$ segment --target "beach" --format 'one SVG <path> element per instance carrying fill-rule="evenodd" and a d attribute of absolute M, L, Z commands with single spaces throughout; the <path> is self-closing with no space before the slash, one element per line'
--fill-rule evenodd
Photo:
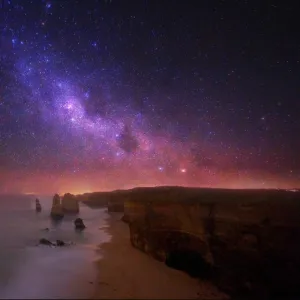
<path fill-rule="evenodd" d="M 53 226 L 49 217 L 51 199 L 41 199 L 43 210 L 40 214 L 36 214 L 29 201 L 27 206 L 21 207 L 22 197 L 18 196 L 16 201 L 10 198 L 9 203 L 15 203 L 4 212 L 4 203 L 2 203 L 1 218 L 3 231 L 0 237 L 1 244 L 0 251 L 1 270 L 0 275 L 0 299 L 91 299 L 209 299 L 225 299 L 224 295 L 211 283 L 195 279 L 182 272 L 169 268 L 163 263 L 156 260 L 136 249 L 130 244 L 129 228 L 127 224 L 121 221 L 122 213 L 108 213 L 106 208 L 92 209 L 84 205 L 80 207 L 80 215 L 87 227 L 82 233 L 74 232 L 73 216 L 66 216 L 58 226 Z M 74 246 L 58 248 L 36 245 L 41 237 L 53 241 L 57 239 L 74 242 Z M 43 228 L 51 228 L 44 232 Z"/>
<path fill-rule="evenodd" d="M 227 299 L 228 297 L 217 289 L 212 283 L 193 278 L 183 272 L 169 268 L 164 263 L 157 261 L 146 254 L 132 247 L 130 241 L 128 225 L 121 221 L 122 214 L 113 212 L 107 220 L 108 224 L 105 230 L 111 237 L 110 241 L 100 245 L 98 250 L 101 258 L 97 261 L 98 276 L 96 282 L 91 283 L 94 285 L 94 299 L 130 299 Z"/>

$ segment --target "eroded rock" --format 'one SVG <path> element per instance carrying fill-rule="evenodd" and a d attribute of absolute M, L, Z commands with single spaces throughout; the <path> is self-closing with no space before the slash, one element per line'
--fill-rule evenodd
<path fill-rule="evenodd" d="M 300 297 L 299 279 L 300 275 L 300 241 L 298 237 L 300 233 L 300 193 L 281 190 L 233 190 L 211 189 L 194 189 L 175 187 L 165 187 L 161 188 L 144 188 L 132 190 L 129 198 L 125 203 L 125 209 L 124 214 L 129 217 L 129 223 L 131 242 L 133 246 L 172 266 L 198 276 L 200 270 L 207 267 L 206 263 L 212 266 L 213 281 L 222 289 L 232 295 L 243 296 L 249 295 L 252 299 L 259 298 L 271 299 L 278 295 L 285 299 L 290 296 Z M 202 261 L 197 255 L 203 258 Z"/>
<path fill-rule="evenodd" d="M 77 218 L 74 222 L 75 228 L 77 230 L 82 230 L 86 228 L 86 226 L 84 224 L 82 219 L 81 218 Z"/>
<path fill-rule="evenodd" d="M 57 194 L 55 194 L 53 198 L 53 201 L 50 215 L 52 219 L 57 221 L 61 220 L 64 216 L 63 208 L 61 202 L 60 196 Z"/>
<path fill-rule="evenodd" d="M 55 246 L 60 247 L 70 245 L 74 244 L 72 243 L 68 243 L 58 239 L 58 240 L 55 241 L 57 242 L 51 242 L 50 240 L 43 238 L 42 237 L 39 241 L 40 246 L 41 245 L 52 246 L 57 247 Z"/>
<path fill-rule="evenodd" d="M 39 201 L 39 199 L 34 200 L 36 201 L 36 212 L 38 212 L 38 213 L 42 211 L 42 209 L 41 205 Z"/>
<path fill-rule="evenodd" d="M 48 240 L 44 238 L 42 238 L 39 240 L 39 244 L 44 245 L 50 246 L 54 246 L 55 244 Z"/>
<path fill-rule="evenodd" d="M 79 203 L 75 196 L 69 193 L 65 193 L 62 199 L 62 208 L 64 213 L 69 214 L 78 214 L 79 212 Z"/>
<path fill-rule="evenodd" d="M 61 240 L 60 240 L 56 240 L 56 246 L 61 246 L 59 247 L 64 246 L 67 244 L 63 241 Z"/>

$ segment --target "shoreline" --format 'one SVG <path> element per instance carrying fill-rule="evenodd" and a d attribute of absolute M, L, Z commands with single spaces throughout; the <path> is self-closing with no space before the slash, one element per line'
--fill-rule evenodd
<path fill-rule="evenodd" d="M 129 236 L 129 229 L 128 225 L 121 221 L 122 213 L 111 213 L 109 219 L 107 219 L 108 226 L 105 230 L 111 237 L 110 241 L 99 245 L 99 253 L 101 257 L 96 264 L 98 274 L 96 282 L 93 282 L 94 288 L 93 299 L 193 299 L 229 299 L 228 296 L 220 291 L 210 282 L 189 277 L 186 273 L 170 268 L 161 262 L 157 261 L 146 254 L 132 247 Z"/>

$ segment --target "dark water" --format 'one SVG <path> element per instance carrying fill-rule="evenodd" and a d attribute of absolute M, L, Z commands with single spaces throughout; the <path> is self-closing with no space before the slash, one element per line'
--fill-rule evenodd
<path fill-rule="evenodd" d="M 67 217 L 58 225 L 54 225 L 49 218 L 51 199 L 46 197 L 40 199 L 43 211 L 38 215 L 34 209 L 34 198 L 18 196 L 0 196 L 0 298 L 44 298 L 87 298 L 92 290 L 91 282 L 95 280 L 96 275 L 95 262 L 100 257 L 96 250 L 99 244 L 109 241 L 110 237 L 105 233 L 106 221 L 108 216 L 105 210 L 101 209 L 95 210 L 81 205 L 79 216 L 85 221 L 87 228 L 83 233 L 76 232 L 73 225 L 74 217 Z M 70 247 L 53 248 L 46 246 L 36 246 L 40 238 L 46 238 L 53 241 L 59 239 L 76 243 Z M 43 231 L 44 228 L 50 228 L 49 232 Z"/>

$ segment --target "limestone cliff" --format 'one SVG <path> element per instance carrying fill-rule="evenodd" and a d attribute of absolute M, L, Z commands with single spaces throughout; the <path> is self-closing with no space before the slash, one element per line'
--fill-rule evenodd
<path fill-rule="evenodd" d="M 81 201 L 85 204 L 90 207 L 96 208 L 107 207 L 108 211 L 111 212 L 123 212 L 124 210 L 124 203 L 131 192 L 130 190 L 115 190 L 117 191 L 107 192 L 97 192 L 80 195 L 77 195 L 76 198 L 80 201 Z"/>
<path fill-rule="evenodd" d="M 191 262 L 194 274 L 200 274 L 206 267 L 210 266 L 212 277 L 219 287 L 232 294 L 247 294 L 257 297 L 270 299 L 275 295 L 291 296 L 300 295 L 299 283 L 300 273 L 300 241 L 298 237 L 300 233 L 300 193 L 275 190 L 229 190 L 207 189 L 191 189 L 175 187 L 165 187 L 161 188 L 149 188 L 132 190 L 129 198 L 125 203 L 125 216 L 130 228 L 131 242 L 133 246 L 170 265 L 176 260 L 183 270 L 196 252 L 203 262 Z"/>

